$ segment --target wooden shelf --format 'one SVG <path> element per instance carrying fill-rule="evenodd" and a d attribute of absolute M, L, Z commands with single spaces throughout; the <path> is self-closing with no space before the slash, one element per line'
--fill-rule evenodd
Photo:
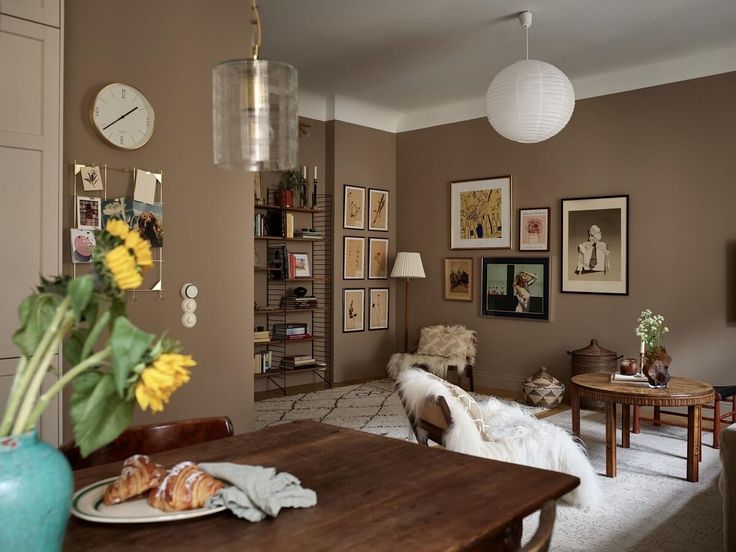
<path fill-rule="evenodd" d="M 254 346 L 265 346 L 279 344 L 286 344 L 301 343 L 310 342 L 318 340 L 323 340 L 326 338 L 323 336 L 312 336 L 307 338 L 288 340 L 282 339 L 272 340 L 265 342 L 254 342 Z"/>
<path fill-rule="evenodd" d="M 325 311 L 324 307 L 319 307 L 315 308 L 303 308 L 281 309 L 254 309 L 254 315 L 280 314 L 292 313 L 307 312 L 316 312 Z"/>
<path fill-rule="evenodd" d="M 314 365 L 312 366 L 303 368 L 285 369 L 281 369 L 271 370 L 267 372 L 254 374 L 254 377 L 266 377 L 274 375 L 279 375 L 291 373 L 308 372 L 320 371 L 321 372 L 326 370 L 327 366 L 318 366 Z"/>
<path fill-rule="evenodd" d="M 254 239 L 259 240 L 284 241 L 289 241 L 312 242 L 319 242 L 324 241 L 324 238 L 313 238 L 293 237 L 289 238 L 281 236 L 255 236 Z"/>
<path fill-rule="evenodd" d="M 324 209 L 318 209 L 303 207 L 284 207 L 277 205 L 273 205 L 255 204 L 254 207 L 256 209 L 269 210 L 279 210 L 289 212 L 317 213 L 321 213 L 325 212 Z"/>
<path fill-rule="evenodd" d="M 283 269 L 279 268 L 275 268 L 259 267 L 254 267 L 254 271 L 259 272 L 279 272 Z"/>

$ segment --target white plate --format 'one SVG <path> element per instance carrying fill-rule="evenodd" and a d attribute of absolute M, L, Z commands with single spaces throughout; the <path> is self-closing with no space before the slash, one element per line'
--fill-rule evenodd
<path fill-rule="evenodd" d="M 76 492 L 72 498 L 71 514 L 87 521 L 103 523 L 153 523 L 187 519 L 210 515 L 225 510 L 224 506 L 213 508 L 203 508 L 191 510 L 172 512 L 166 512 L 152 507 L 148 504 L 145 493 L 141 498 L 129 500 L 120 504 L 110 506 L 104 505 L 103 498 L 106 487 L 118 477 L 111 477 L 92 484 Z"/>

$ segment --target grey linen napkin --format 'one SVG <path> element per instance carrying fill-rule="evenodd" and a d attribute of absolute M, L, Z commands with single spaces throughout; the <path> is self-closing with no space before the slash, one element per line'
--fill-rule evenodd
<path fill-rule="evenodd" d="M 313 490 L 303 488 L 298 478 L 286 472 L 277 473 L 275 468 L 267 468 L 259 466 L 242 465 L 231 463 L 200 463 L 199 467 L 214 477 L 229 482 L 232 486 L 223 489 L 208 499 L 206 507 L 214 507 L 225 506 L 237 516 L 252 522 L 259 522 L 267 516 L 276 517 L 283 507 L 302 508 L 316 506 L 317 496 Z"/>

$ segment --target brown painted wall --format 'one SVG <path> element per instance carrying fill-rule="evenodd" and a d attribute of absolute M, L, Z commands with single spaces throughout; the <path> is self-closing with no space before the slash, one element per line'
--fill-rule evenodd
<path fill-rule="evenodd" d="M 333 341 L 334 379 L 338 382 L 384 375 L 387 359 L 395 351 L 396 305 L 395 285 L 393 280 L 343 280 L 343 236 L 366 236 L 366 260 L 368 256 L 368 237 L 389 238 L 389 274 L 395 257 L 397 232 L 396 201 L 396 135 L 391 133 L 339 121 L 329 121 L 327 125 L 327 150 L 326 154 L 328 187 L 333 187 L 334 208 L 334 238 L 335 248 Z M 366 230 L 343 230 L 343 188 L 347 184 L 366 187 L 366 197 L 368 188 L 379 188 L 389 190 L 389 232 L 370 232 Z M 344 288 L 366 288 L 365 332 L 342 333 L 342 297 Z M 389 330 L 368 331 L 368 310 L 369 288 L 389 287 Z"/>
<path fill-rule="evenodd" d="M 191 382 L 176 393 L 167 409 L 159 415 L 138 415 L 138 421 L 165 420 L 199 416 L 230 415 L 238 433 L 252 428 L 253 379 L 251 374 L 253 306 L 252 176 L 244 173 L 220 171 L 212 163 L 211 68 L 218 62 L 248 54 L 248 5 L 236 0 L 219 0 L 217 10 L 198 0 L 99 2 L 95 0 L 66 0 L 64 128 L 64 160 L 164 170 L 165 196 L 165 298 L 161 301 L 151 293 L 129 302 L 132 321 L 148 331 L 166 332 L 182 341 L 185 349 L 198 360 Z M 107 147 L 94 135 L 87 118 L 91 97 L 103 84 L 120 81 L 140 88 L 152 102 L 156 116 L 155 134 L 149 143 L 139 151 L 125 152 Z M 182 328 L 179 289 L 187 281 L 199 285 L 198 326 L 189 330 Z M 66 178 L 65 228 L 70 227 L 71 190 L 68 174 Z M 116 193 L 125 193 L 126 182 L 117 180 Z"/>
<path fill-rule="evenodd" d="M 736 157 L 733 152 L 733 131 L 736 121 L 733 99 L 736 95 L 736 72 L 577 102 L 571 122 L 557 137 L 537 145 L 522 145 L 503 139 L 482 119 L 402 133 L 397 136 L 398 225 L 399 249 L 421 251 L 428 279 L 412 282 L 411 336 L 423 325 L 442 322 L 459 322 L 479 331 L 478 383 L 516 389 L 522 379 L 546 364 L 557 377 L 569 378 L 570 362 L 564 351 L 585 346 L 590 338 L 597 337 L 603 346 L 626 355 L 638 354 L 638 342 L 632 331 L 640 311 L 648 307 L 663 314 L 671 331 L 665 342 L 673 357 L 673 374 L 695 377 L 717 384 L 731 384 L 736 347 L 733 299 L 736 280 L 734 208 L 736 204 Z M 482 256 L 536 256 L 519 252 L 517 241 L 513 251 L 483 250 L 449 251 L 449 181 L 512 174 L 514 179 L 514 225 L 521 207 L 551 206 L 551 322 L 481 318 L 478 295 L 472 304 L 442 300 L 442 263 L 445 256 L 475 256 L 477 278 Z M 560 198 L 630 194 L 630 296 L 560 294 Z"/>

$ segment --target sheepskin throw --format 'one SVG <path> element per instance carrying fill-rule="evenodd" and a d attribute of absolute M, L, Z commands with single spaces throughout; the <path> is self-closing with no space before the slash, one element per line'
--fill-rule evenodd
<path fill-rule="evenodd" d="M 456 394 L 448 391 L 453 386 L 447 382 L 422 370 L 409 368 L 399 374 L 396 387 L 410 419 L 416 419 L 427 399 L 443 395 L 450 409 L 452 423 L 444 436 L 444 446 L 453 451 L 481 457 L 567 473 L 577 477 L 582 481 L 578 487 L 563 497 L 566 502 L 585 508 L 591 507 L 600 501 L 601 493 L 597 477 L 580 442 L 573 439 L 571 435 L 561 428 L 531 415 L 515 404 L 503 402 L 494 398 L 478 405 L 490 440 L 484 439 L 470 412 Z"/>
<path fill-rule="evenodd" d="M 467 364 L 474 364 L 476 352 L 476 332 L 468 329 L 461 325 L 435 325 L 421 328 L 417 350 L 417 354 L 468 359 Z"/>
<path fill-rule="evenodd" d="M 397 353 L 391 356 L 387 365 L 387 372 L 390 378 L 395 380 L 404 369 L 419 366 L 424 366 L 430 372 L 442 378 L 446 378 L 449 366 L 457 369 L 458 375 L 462 376 L 464 372 L 466 364 L 466 359 L 462 357 L 456 357 L 452 358 L 429 355 L 402 353 Z"/>

